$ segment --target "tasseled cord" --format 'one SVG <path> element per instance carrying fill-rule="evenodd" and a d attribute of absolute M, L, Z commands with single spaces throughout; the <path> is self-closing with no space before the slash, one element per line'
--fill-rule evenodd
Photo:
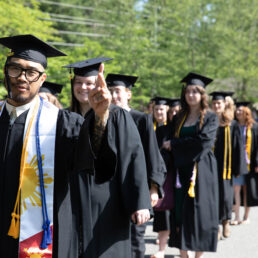
<path fill-rule="evenodd" d="M 40 104 L 37 117 L 36 128 L 36 143 L 37 157 L 39 173 L 40 186 L 41 196 L 42 209 L 43 223 L 42 227 L 43 231 L 43 235 L 41 245 L 40 244 L 41 249 L 46 249 L 52 242 L 51 231 L 50 222 L 48 216 L 46 200 L 44 182 L 43 172 L 42 159 L 40 146 L 39 127 L 40 116 L 43 104 L 43 101 L 40 97 Z"/>
<path fill-rule="evenodd" d="M 15 239 L 19 238 L 20 228 L 20 196 L 22 183 L 23 181 L 23 177 L 25 169 L 25 163 L 27 159 L 28 153 L 26 152 L 28 140 L 32 123 L 39 105 L 38 101 L 34 108 L 32 116 L 29 123 L 27 131 L 25 137 L 24 143 L 23 145 L 21 159 L 19 185 L 15 204 L 14 209 L 11 215 L 12 217 L 10 227 L 8 232 L 9 233 L 7 234 Z"/>
<path fill-rule="evenodd" d="M 195 197 L 195 188 L 197 173 L 197 163 L 195 163 L 194 166 L 191 179 L 190 186 L 188 190 L 188 195 L 193 198 Z"/>
<path fill-rule="evenodd" d="M 250 167 L 251 153 L 251 146 L 252 136 L 251 129 L 249 126 L 246 130 L 246 126 L 245 129 L 246 131 L 247 129 L 246 136 L 246 145 L 245 152 L 246 162 L 248 166 L 248 171 L 250 171 Z"/>
<path fill-rule="evenodd" d="M 226 179 L 230 180 L 231 178 L 231 159 L 232 155 L 231 142 L 231 137 L 230 126 L 226 126 L 225 129 L 224 146 L 224 161 L 223 176 L 223 180 L 227 180 Z M 228 158 L 228 168 L 227 165 L 227 156 Z"/>
<path fill-rule="evenodd" d="M 193 168 L 191 180 L 189 189 L 188 190 L 188 195 L 193 198 L 195 197 L 195 188 L 197 173 L 197 163 L 195 163 Z M 183 125 L 187 116 L 187 113 L 186 113 L 182 121 L 176 134 L 176 137 L 179 138 L 180 132 Z M 180 188 L 182 187 L 180 182 L 179 175 L 179 173 L 177 169 L 176 184 L 175 188 Z"/>

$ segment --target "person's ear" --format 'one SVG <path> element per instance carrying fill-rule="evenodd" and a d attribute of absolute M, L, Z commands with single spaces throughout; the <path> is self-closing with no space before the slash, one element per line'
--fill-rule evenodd
<path fill-rule="evenodd" d="M 129 100 L 132 98 L 132 94 L 131 90 L 127 90 L 128 101 Z"/>

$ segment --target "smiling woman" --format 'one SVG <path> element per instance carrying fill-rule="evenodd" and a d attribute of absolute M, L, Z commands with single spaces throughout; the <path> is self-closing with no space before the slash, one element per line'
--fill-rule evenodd
<path fill-rule="evenodd" d="M 87 60 L 78 62 L 64 66 L 66 68 L 72 68 L 75 76 L 71 80 L 71 91 L 72 95 L 71 104 L 69 110 L 77 113 L 83 116 L 91 109 L 88 99 L 88 92 L 96 87 L 96 83 L 97 77 L 101 63 L 105 61 L 111 60 L 111 58 L 93 58 Z"/>

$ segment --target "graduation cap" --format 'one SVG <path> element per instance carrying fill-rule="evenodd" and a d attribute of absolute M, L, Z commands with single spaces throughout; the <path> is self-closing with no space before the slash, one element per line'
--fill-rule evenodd
<path fill-rule="evenodd" d="M 225 100 L 225 99 L 227 96 L 232 97 L 234 93 L 235 92 L 229 91 L 216 91 L 212 92 L 208 95 L 212 96 L 212 100 Z"/>
<path fill-rule="evenodd" d="M 183 79 L 179 82 L 187 84 L 186 85 L 186 86 L 191 85 L 198 85 L 204 87 L 204 88 L 213 81 L 213 79 L 203 76 L 202 75 L 190 72 L 190 73 L 183 78 Z"/>
<path fill-rule="evenodd" d="M 169 105 L 169 99 L 164 97 L 160 97 L 158 96 L 153 98 L 152 97 L 151 101 L 154 101 L 155 105 Z"/>
<path fill-rule="evenodd" d="M 40 86 L 39 92 L 44 92 L 51 93 L 51 94 L 56 96 L 60 93 L 61 93 L 63 86 L 63 85 L 47 81 L 45 81 L 41 87 Z"/>
<path fill-rule="evenodd" d="M 245 106 L 246 107 L 250 104 L 252 103 L 248 101 L 243 101 L 241 102 L 237 102 L 235 103 L 236 107 Z"/>
<path fill-rule="evenodd" d="M 10 57 L 15 57 L 39 63 L 45 68 L 47 67 L 47 58 L 54 57 L 63 56 L 67 56 L 64 53 L 44 42 L 36 37 L 32 35 L 18 35 L 16 36 L 6 37 L 0 38 L 0 44 L 12 50 L 11 51 L 8 55 Z"/>
<path fill-rule="evenodd" d="M 123 86 L 129 89 L 131 89 L 134 85 L 138 78 L 139 77 L 126 75 L 118 74 L 108 74 L 106 78 L 106 80 L 108 87 Z"/>
<path fill-rule="evenodd" d="M 112 60 L 112 58 L 107 58 L 102 57 L 98 58 L 94 58 L 81 61 L 64 66 L 62 67 L 73 69 L 75 75 L 86 77 L 92 76 L 96 76 L 98 73 L 100 65 L 102 62 Z"/>
<path fill-rule="evenodd" d="M 168 98 L 168 103 L 169 107 L 181 106 L 181 102 L 180 98 L 176 98 L 172 99 L 173 98 L 169 99 Z"/>

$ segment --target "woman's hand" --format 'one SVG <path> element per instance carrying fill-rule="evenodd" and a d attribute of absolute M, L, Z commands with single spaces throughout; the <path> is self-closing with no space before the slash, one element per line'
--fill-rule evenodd
<path fill-rule="evenodd" d="M 140 225 L 146 222 L 150 219 L 150 213 L 148 209 L 142 209 L 137 211 L 132 214 L 131 218 L 133 222 L 134 223 L 138 225 Z"/>
<path fill-rule="evenodd" d="M 164 141 L 162 146 L 161 149 L 163 148 L 164 149 L 171 151 L 171 145 L 170 141 Z"/>
<path fill-rule="evenodd" d="M 108 89 L 105 81 L 103 72 L 104 70 L 104 64 L 100 64 L 99 71 L 96 82 L 96 87 L 89 91 L 89 97 L 88 95 L 90 106 L 94 109 L 95 113 L 99 118 L 105 124 L 106 121 L 109 114 L 109 108 L 111 101 L 112 97 Z"/>

